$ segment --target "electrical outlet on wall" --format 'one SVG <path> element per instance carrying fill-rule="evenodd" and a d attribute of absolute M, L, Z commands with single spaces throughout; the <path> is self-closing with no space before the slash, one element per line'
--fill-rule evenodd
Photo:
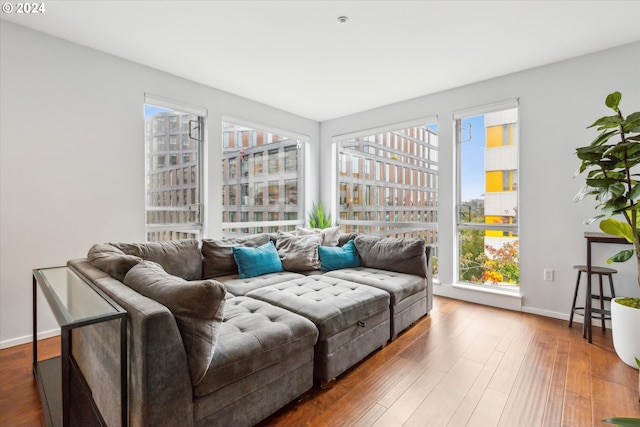
<path fill-rule="evenodd" d="M 552 269 L 544 269 L 544 281 L 553 281 L 554 279 L 554 270 Z"/>

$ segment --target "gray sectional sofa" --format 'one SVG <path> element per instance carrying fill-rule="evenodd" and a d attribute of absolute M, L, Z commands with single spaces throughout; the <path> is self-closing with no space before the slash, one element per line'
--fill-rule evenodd
<path fill-rule="evenodd" d="M 127 310 L 129 353 L 129 411 L 131 426 L 248 426 L 256 424 L 312 388 L 315 382 L 324 386 L 395 337 L 432 308 L 431 249 L 418 239 L 395 239 L 340 233 L 338 228 L 323 230 L 298 229 L 296 233 L 268 233 L 233 239 L 131 244 L 127 243 L 95 244 L 84 259 L 70 260 L 67 265 Z M 119 425 L 119 326 L 111 321 L 73 330 L 73 354 L 92 390 L 95 401 L 108 425 Z"/>

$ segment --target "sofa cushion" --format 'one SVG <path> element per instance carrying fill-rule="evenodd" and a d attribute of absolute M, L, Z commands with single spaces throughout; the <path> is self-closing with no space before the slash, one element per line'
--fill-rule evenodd
<path fill-rule="evenodd" d="M 362 265 L 366 267 L 418 275 L 425 278 L 427 274 L 427 264 L 424 241 L 417 238 L 387 238 L 371 236 L 358 235 L 354 241 L 357 250 L 362 261 Z"/>
<path fill-rule="evenodd" d="M 166 306 L 173 314 L 181 334 L 186 352 L 193 385 L 197 385 L 205 375 L 213 357 L 220 325 L 224 317 L 225 295 L 226 291 L 222 283 L 212 280 L 187 281 L 181 278 L 168 274 L 159 264 L 149 261 L 144 261 L 131 268 L 123 280 L 125 284 L 139 293 L 152 299 Z"/>
<path fill-rule="evenodd" d="M 119 281 L 123 281 L 124 277 L 129 270 L 138 263 L 142 262 L 142 258 L 132 255 L 128 255 L 113 245 L 106 243 L 97 243 L 88 251 L 87 259 L 93 266 L 108 274 Z"/>
<path fill-rule="evenodd" d="M 318 255 L 318 248 L 322 242 L 322 236 L 318 234 L 303 235 L 299 236 L 286 233 L 279 233 L 276 245 L 277 251 L 283 266 L 286 271 L 299 272 L 316 270 L 320 268 L 320 263 Z"/>
<path fill-rule="evenodd" d="M 337 246 L 339 237 L 341 233 L 340 225 L 335 227 L 327 228 L 324 229 L 296 227 L 296 235 L 302 236 L 318 234 L 322 236 L 322 246 Z"/>
<path fill-rule="evenodd" d="M 233 255 L 237 265 L 240 278 L 249 278 L 259 276 L 265 274 L 283 271 L 283 266 L 273 242 L 270 241 L 265 244 L 254 248 L 250 247 L 236 246 L 232 247 Z"/>
<path fill-rule="evenodd" d="M 426 285 L 424 277 L 410 274 L 364 267 L 359 268 L 348 268 L 327 272 L 327 276 L 375 287 L 383 290 L 389 293 L 391 297 L 391 305 L 393 306 L 408 297 L 417 293 L 424 292 Z"/>
<path fill-rule="evenodd" d="M 227 300 L 224 319 L 220 329 L 217 349 L 204 380 L 194 390 L 195 396 L 204 396 L 247 377 L 254 375 L 270 366 L 276 365 L 292 353 L 301 352 L 314 346 L 317 340 L 318 332 L 312 322 L 289 311 L 258 300 L 240 296 Z"/>
<path fill-rule="evenodd" d="M 202 257 L 199 248 L 199 244 L 198 240 L 192 239 L 190 240 L 139 243 L 114 243 L 113 245 L 120 249 L 127 254 L 137 256 L 143 259 L 157 263 L 161 265 L 167 273 L 180 277 L 186 280 L 197 280 L 202 278 Z"/>
<path fill-rule="evenodd" d="M 208 278 L 238 274 L 238 268 L 233 255 L 232 247 L 236 246 L 253 247 L 257 247 L 269 242 L 270 236 L 265 233 L 236 238 L 220 239 L 203 239 L 202 243 L 203 269 L 203 277 Z"/>
<path fill-rule="evenodd" d="M 361 266 L 361 262 L 353 241 L 351 240 L 341 247 L 334 247 L 322 246 L 318 247 L 318 252 L 322 271 L 329 271 L 347 268 L 356 268 Z"/>
<path fill-rule="evenodd" d="M 255 289 L 279 283 L 298 278 L 305 277 L 303 274 L 291 272 L 283 271 L 281 272 L 266 274 L 250 278 L 239 278 L 239 275 L 221 276 L 215 279 L 223 283 L 228 293 L 238 296 L 242 296 Z"/>

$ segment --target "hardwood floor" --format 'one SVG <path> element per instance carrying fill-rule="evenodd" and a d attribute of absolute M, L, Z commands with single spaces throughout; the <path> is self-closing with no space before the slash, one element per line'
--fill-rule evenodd
<path fill-rule="evenodd" d="M 44 426 L 44 417 L 40 400 L 38 388 L 32 373 L 32 345 L 29 343 L 0 350 L 0 427 Z M 60 341 L 58 337 L 39 341 L 38 350 L 38 359 L 43 360 L 60 354 Z"/>
<path fill-rule="evenodd" d="M 503 310 L 444 298 L 435 297 L 433 311 L 386 347 L 340 377 L 333 388 L 326 390 L 313 389 L 301 402 L 292 403 L 263 422 L 259 426 L 454 426 L 602 426 L 601 419 L 613 416 L 640 417 L 640 403 L 638 399 L 638 372 L 619 360 L 612 348 L 610 330 L 603 334 L 600 329 L 594 327 L 594 344 L 589 344 L 581 337 L 581 324 L 568 328 L 565 321 Z M 31 374 L 31 345 L 27 344 L 0 350 L 0 426 L 39 426 L 43 419 L 37 388 Z M 57 353 L 59 344 L 57 338 L 42 341 L 38 350 L 44 359 Z"/>

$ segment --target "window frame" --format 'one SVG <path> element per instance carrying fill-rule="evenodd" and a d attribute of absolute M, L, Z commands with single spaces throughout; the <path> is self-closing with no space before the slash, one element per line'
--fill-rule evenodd
<path fill-rule="evenodd" d="M 197 141 L 191 142 L 188 133 L 186 137 L 186 150 L 195 149 L 198 158 L 195 165 L 185 167 L 182 156 L 178 157 L 178 153 L 185 149 L 185 138 L 180 143 L 176 137 L 176 168 L 172 179 L 167 172 L 163 173 L 162 180 L 157 176 L 150 177 L 149 173 L 152 166 L 147 159 L 155 159 L 156 154 L 150 155 L 148 144 L 157 144 L 158 140 L 154 137 L 147 141 L 148 128 L 145 124 L 145 213 L 144 217 L 145 239 L 150 242 L 149 237 L 155 233 L 164 237 L 153 241 L 166 240 L 176 240 L 192 238 L 201 239 L 205 233 L 205 224 L 206 212 L 205 205 L 206 183 L 204 179 L 204 157 L 206 141 L 206 124 L 208 113 L 206 109 L 172 100 L 151 94 L 145 93 L 143 106 L 153 106 L 197 117 L 199 129 Z M 148 223 L 149 201 L 149 183 L 155 183 L 164 186 L 169 186 L 173 184 L 182 185 L 197 184 L 197 200 L 193 200 L 195 188 L 177 188 L 173 191 L 163 191 L 150 197 L 159 200 L 173 200 L 175 204 L 186 195 L 191 202 L 184 206 L 186 212 L 196 212 L 195 216 L 199 221 L 180 222 L 182 214 L 172 215 L 177 222 Z M 171 158 L 167 135 L 175 135 L 188 130 L 189 122 L 184 122 L 181 130 L 176 115 L 175 126 L 172 121 L 163 117 L 163 121 L 167 132 L 162 138 L 162 154 L 165 158 L 165 169 L 169 169 L 172 165 L 167 165 L 167 159 Z M 153 133 L 158 131 L 157 120 L 153 120 L 150 126 Z M 197 146 L 193 147 L 194 142 Z"/>
<path fill-rule="evenodd" d="M 221 226 L 223 236 L 235 236 L 244 234 L 248 229 L 273 231 L 279 229 L 290 229 L 296 226 L 304 226 L 307 207 L 307 178 L 310 137 L 306 135 L 249 120 L 228 115 L 222 115 L 221 122 L 222 139 L 227 140 L 224 135 L 230 132 L 237 134 L 237 129 L 225 131 L 226 124 L 247 128 L 242 131 L 246 132 L 248 144 L 246 154 L 248 161 L 247 176 L 238 176 L 234 179 L 239 182 L 244 179 L 249 181 L 249 204 L 241 207 L 250 211 L 249 222 L 243 223 L 229 219 L 225 221 L 224 214 Z M 277 157 L 272 156 L 269 144 L 274 142 L 273 135 L 296 141 L 298 171 L 285 170 L 287 159 L 284 146 L 277 149 Z M 274 211 L 280 208 L 279 200 L 287 193 L 286 182 L 291 179 L 293 173 L 298 183 L 296 209 L 297 219 L 285 219 L 293 213 L 288 211 L 292 205 L 287 201 L 282 200 L 282 207 L 285 207 L 285 215 Z M 262 198 L 257 197 L 254 177 L 262 182 Z M 256 157 L 256 153 L 252 153 L 250 149 L 259 145 L 265 147 L 261 155 Z M 222 147 L 223 161 L 225 154 L 235 142 L 231 140 L 228 145 Z M 259 210 L 262 214 L 262 220 L 256 220 L 255 215 Z M 278 183 L 278 189 L 271 188 L 273 181 Z M 227 181 L 223 180 L 223 189 L 231 184 Z M 258 145 L 260 131 L 263 143 Z M 263 204 L 255 203 L 259 198 Z M 279 176 L 278 182 L 274 180 L 275 176 Z M 277 192 L 278 200 L 273 199 Z M 278 171 L 273 170 L 274 165 Z M 225 208 L 223 204 L 223 213 Z"/>
<path fill-rule="evenodd" d="M 387 183 L 387 186 L 374 186 L 373 191 L 369 190 L 369 198 L 373 197 L 374 204 L 386 204 L 390 197 L 400 196 L 405 193 L 404 184 L 405 176 L 402 147 L 399 146 L 404 139 L 392 133 L 411 128 L 439 125 L 438 116 L 427 116 L 411 120 L 332 136 L 332 155 L 334 167 L 332 189 L 332 207 L 331 212 L 337 223 L 342 226 L 369 227 L 375 227 L 380 229 L 371 233 L 388 236 L 401 236 L 422 231 L 432 234 L 437 242 L 438 223 L 434 221 L 427 224 L 421 221 L 414 220 L 417 215 L 400 215 L 411 219 L 399 218 L 398 212 L 394 212 L 393 217 L 377 218 L 375 214 L 370 212 L 358 215 L 358 219 L 346 220 L 341 218 L 340 206 L 342 201 L 355 191 L 367 195 L 366 183 L 360 188 L 340 179 L 349 175 L 349 171 L 353 166 L 353 159 L 341 158 L 340 153 L 341 149 L 340 144 L 355 139 L 362 138 L 363 142 L 367 141 L 375 143 L 376 136 L 382 134 L 390 134 L 387 147 L 390 161 L 383 161 L 377 158 L 372 158 L 369 172 L 369 179 Z M 359 176 L 366 170 L 367 155 L 374 157 L 380 154 L 370 150 L 366 152 L 362 151 L 362 161 L 356 161 Z M 436 153 L 435 168 L 435 175 L 439 174 L 437 163 L 439 144 L 436 138 L 436 145 L 431 151 Z M 426 153 L 412 153 L 416 156 L 421 155 L 425 159 Z M 370 206 L 363 200 L 363 207 Z M 435 211 L 438 210 L 436 195 Z"/>
<path fill-rule="evenodd" d="M 460 147 L 461 139 L 457 134 L 458 121 L 468 118 L 507 110 L 515 109 L 516 122 L 503 125 L 502 144 L 496 148 L 509 147 L 515 147 L 516 151 L 515 161 L 517 169 L 507 169 L 511 188 L 501 192 L 516 192 L 516 215 L 519 216 L 520 196 L 521 192 L 517 184 L 519 180 L 520 166 L 520 150 L 521 142 L 519 133 L 520 125 L 520 107 L 518 98 L 512 99 L 460 110 L 454 112 L 452 118 L 455 152 L 455 207 L 453 225 L 454 231 L 453 235 L 454 259 L 459 261 L 453 263 L 454 283 L 483 288 L 492 289 L 488 283 L 474 283 L 460 279 L 460 233 L 465 230 L 488 231 L 495 233 L 501 233 L 503 237 L 510 237 L 519 236 L 519 229 L 520 221 L 506 223 L 464 222 L 462 218 L 463 207 L 461 174 L 462 170 L 462 151 Z M 520 288 L 520 283 L 509 288 L 502 287 L 499 289 L 519 296 Z M 505 128 L 511 131 L 515 144 L 505 144 Z M 504 189 L 504 174 L 502 178 L 502 186 Z M 485 213 L 484 217 L 491 216 Z"/>

